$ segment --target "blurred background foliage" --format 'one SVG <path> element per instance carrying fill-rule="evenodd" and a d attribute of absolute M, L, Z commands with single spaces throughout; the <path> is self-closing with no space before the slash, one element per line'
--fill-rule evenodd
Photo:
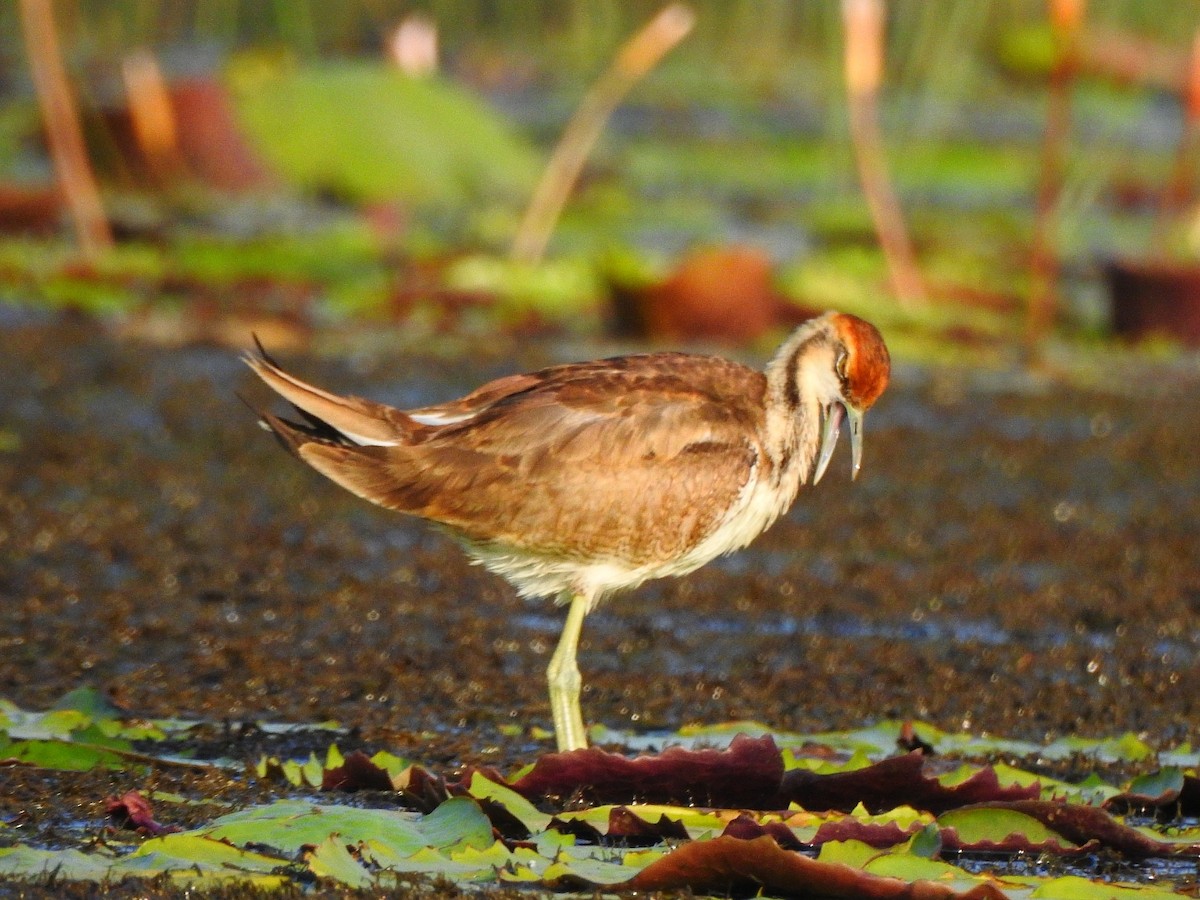
<path fill-rule="evenodd" d="M 748 246 L 770 263 L 765 291 L 794 310 L 845 307 L 934 339 L 911 341 L 916 353 L 1012 346 L 1026 327 L 1039 181 L 1045 177 L 1048 98 L 1065 49 L 1044 0 L 887 0 L 879 119 L 889 171 L 929 296 L 927 304 L 897 304 L 856 167 L 844 70 L 844 4 L 829 0 L 694 0 L 695 28 L 625 97 L 590 156 L 541 262 L 515 261 L 509 249 L 545 160 L 584 94 L 661 3 L 570 0 L 536 2 L 343 0 L 59 0 L 53 4 L 63 55 L 117 244 L 100 258 L 80 259 L 53 191 L 41 218 L 8 217 L 0 243 L 0 299 L 117 312 L 146 332 L 148 322 L 275 318 L 302 336 L 321 326 L 360 320 L 405 321 L 436 329 L 549 328 L 599 332 L 629 295 L 667 284 L 698 252 Z M 1197 238 L 1184 90 L 1163 82 L 1164 58 L 1184 68 L 1200 25 L 1200 4 L 1170 0 L 1089 0 L 1082 15 L 1090 56 L 1071 71 L 1069 131 L 1048 226 L 1055 250 L 1056 334 L 1089 339 L 1111 331 L 1106 272 L 1113 260 L 1150 258 L 1191 265 Z M 0 5 L 0 185 L 27 205 L 55 176 L 41 131 L 17 3 Z M 179 130 L 178 159 L 149 164 L 130 143 L 127 60 L 148 49 L 170 91 Z M 392 30 L 414 16 L 436 28 L 437 72 L 406 75 L 387 59 Z M 1186 189 L 1164 227 L 1163 192 L 1181 178 Z"/>

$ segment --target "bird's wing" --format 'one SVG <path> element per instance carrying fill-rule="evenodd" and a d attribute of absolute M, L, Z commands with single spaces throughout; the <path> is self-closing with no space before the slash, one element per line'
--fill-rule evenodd
<path fill-rule="evenodd" d="M 754 476 L 762 454 L 756 438 L 764 384 L 760 374 L 731 363 L 718 366 L 710 359 L 663 354 L 564 367 L 521 377 L 519 390 L 492 388 L 493 400 L 476 403 L 465 417 L 426 432 L 407 447 L 342 448 L 315 444 L 301 448 L 301 456 L 340 484 L 374 502 L 443 522 L 473 539 L 556 552 L 571 552 L 629 560 L 638 554 L 670 558 L 708 534 Z M 645 535 L 639 549 L 629 546 L 630 533 Z"/>

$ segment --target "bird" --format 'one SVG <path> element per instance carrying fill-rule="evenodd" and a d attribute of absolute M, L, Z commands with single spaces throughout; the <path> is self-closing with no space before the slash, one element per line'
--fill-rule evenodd
<path fill-rule="evenodd" d="M 687 574 L 717 557 L 746 546 L 791 507 L 802 485 L 822 480 L 844 424 L 849 429 L 852 481 L 861 469 L 863 416 L 888 385 L 891 359 L 880 331 L 856 315 L 831 311 L 802 323 L 786 338 L 762 371 L 717 356 L 661 351 L 557 365 L 534 372 L 500 377 L 453 401 L 409 410 L 323 390 L 283 370 L 258 343 L 242 357 L 257 376 L 293 407 L 298 418 L 286 419 L 259 409 L 260 423 L 298 458 L 348 491 L 382 507 L 425 519 L 451 534 L 474 561 L 505 578 L 524 597 L 553 597 L 568 610 L 546 673 L 557 749 L 562 752 L 588 747 L 579 700 L 582 680 L 576 657 L 584 618 L 606 596 L 652 579 Z"/>

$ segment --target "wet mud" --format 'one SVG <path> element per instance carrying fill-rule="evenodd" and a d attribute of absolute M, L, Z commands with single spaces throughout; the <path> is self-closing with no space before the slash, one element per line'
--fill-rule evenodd
<path fill-rule="evenodd" d="M 748 718 L 791 732 L 845 728 L 887 717 L 913 717 L 947 728 L 1036 740 L 1137 731 L 1156 747 L 1200 742 L 1200 455 L 1200 369 L 1193 360 L 1135 361 L 1087 378 L 900 366 L 893 385 L 866 420 L 864 473 L 852 484 L 844 446 L 819 487 L 805 488 L 792 512 L 747 550 L 682 579 L 653 583 L 605 602 L 585 623 L 580 654 L 585 719 L 612 727 L 646 731 Z M 238 393 L 266 402 L 233 349 L 205 347 L 171 349 L 114 341 L 94 320 L 7 313 L 0 341 L 0 695 L 28 708 L 44 708 L 70 688 L 92 684 L 138 715 L 228 721 L 341 722 L 343 749 L 385 749 L 442 769 L 470 763 L 512 767 L 552 748 L 544 673 L 563 617 L 550 603 L 521 601 L 503 581 L 470 564 L 450 540 L 420 522 L 368 506 L 293 460 L 260 429 Z M 288 366 L 320 384 L 404 406 L 451 398 L 496 375 L 580 356 L 580 349 L 549 341 L 451 354 L 380 349 L 335 355 L 285 357 Z M 245 729 L 215 736 L 202 753 L 254 760 L 276 740 Z M 9 769 L 6 792 L 32 789 Z"/>

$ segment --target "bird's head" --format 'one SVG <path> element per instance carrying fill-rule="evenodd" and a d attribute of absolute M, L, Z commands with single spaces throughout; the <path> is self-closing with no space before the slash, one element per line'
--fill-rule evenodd
<path fill-rule="evenodd" d="M 854 315 L 830 312 L 803 324 L 782 348 L 770 368 L 776 370 L 787 406 L 794 409 L 815 404 L 820 410 L 821 426 L 812 479 L 814 484 L 820 480 L 828 466 L 844 421 L 849 425 L 853 479 L 862 465 L 862 417 L 887 387 L 890 374 L 890 356 L 880 333 L 873 325 Z"/>

